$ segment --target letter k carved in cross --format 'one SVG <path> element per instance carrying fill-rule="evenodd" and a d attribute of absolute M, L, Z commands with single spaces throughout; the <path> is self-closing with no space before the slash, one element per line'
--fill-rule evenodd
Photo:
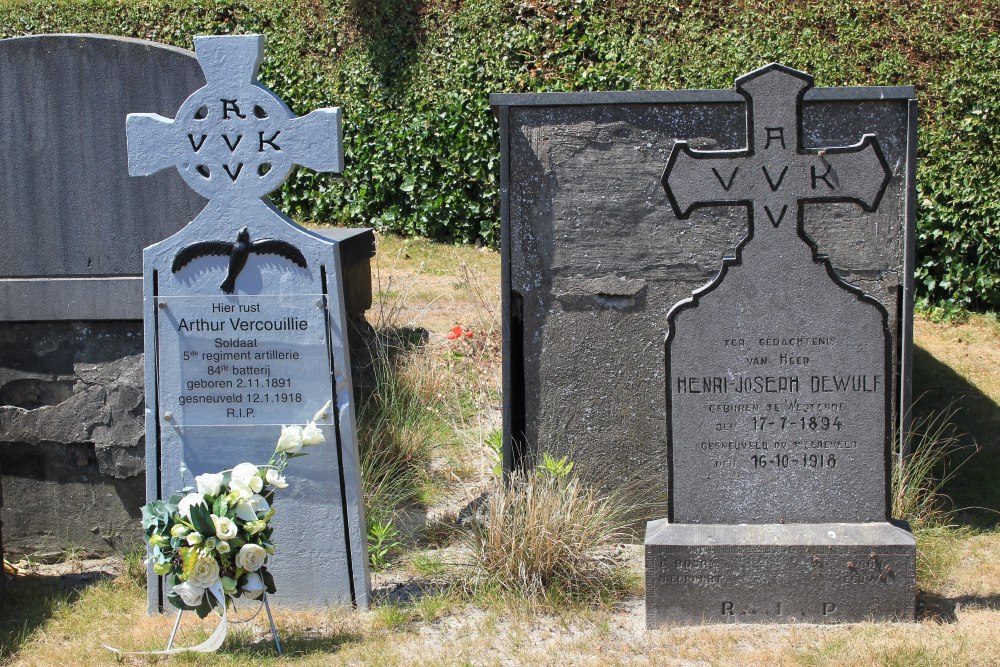
<path fill-rule="evenodd" d="M 692 150 L 684 140 L 675 143 L 661 178 L 674 213 L 680 219 L 687 219 L 693 209 L 704 206 L 741 205 L 749 209 L 748 239 L 770 228 L 783 236 L 801 233 L 802 205 L 809 202 L 851 202 L 860 204 L 867 213 L 876 210 L 889 182 L 891 172 L 875 136 L 867 133 L 856 146 L 803 149 L 802 130 L 802 104 L 805 93 L 814 84 L 811 76 L 777 64 L 772 64 L 737 79 L 735 88 L 747 101 L 747 148 L 739 150 L 704 151 Z M 782 225 L 789 217 L 790 212 L 798 218 L 795 225 Z M 754 227 L 757 220 L 768 220 L 770 226 Z"/>

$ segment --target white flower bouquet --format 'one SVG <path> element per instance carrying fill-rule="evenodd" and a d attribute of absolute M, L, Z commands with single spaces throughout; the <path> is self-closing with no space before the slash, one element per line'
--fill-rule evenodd
<path fill-rule="evenodd" d="M 289 486 L 282 474 L 291 459 L 304 455 L 303 447 L 322 443 L 326 439 L 316 422 L 326 416 L 331 404 L 327 403 L 306 426 L 284 426 L 273 454 L 268 462 L 261 466 L 246 462 L 219 473 L 198 475 L 195 480 L 197 488 L 186 488 L 164 501 L 159 499 L 142 507 L 142 522 L 154 572 L 165 577 L 168 602 L 178 609 L 196 611 L 202 619 L 221 602 L 209 589 L 217 591 L 220 584 L 226 600 L 244 596 L 257 599 L 265 592 L 275 593 L 275 584 L 267 568 L 267 558 L 274 554 L 271 522 L 275 514 L 273 504 L 275 491 Z"/>

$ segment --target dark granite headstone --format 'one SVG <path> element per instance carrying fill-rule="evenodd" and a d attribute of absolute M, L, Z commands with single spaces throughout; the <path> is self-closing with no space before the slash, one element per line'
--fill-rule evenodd
<path fill-rule="evenodd" d="M 696 207 L 743 206 L 748 211 L 748 232 L 713 280 L 671 309 L 666 346 L 670 520 L 652 522 L 647 529 L 647 623 L 652 628 L 668 622 L 771 622 L 789 620 L 831 622 L 913 618 L 915 609 L 915 542 L 906 529 L 889 523 L 891 331 L 883 303 L 841 278 L 803 226 L 805 209 L 823 202 L 848 202 L 871 214 L 878 210 L 891 174 L 876 135 L 865 133 L 853 146 L 804 148 L 801 143 L 801 99 L 813 80 L 800 72 L 772 65 L 737 79 L 736 88 L 747 100 L 747 148 L 735 151 L 695 151 L 682 141 L 674 146 L 661 179 L 676 217 L 686 219 Z"/>
<path fill-rule="evenodd" d="M 127 174 L 116 167 L 126 165 L 125 122 L 121 113 L 143 108 L 165 111 L 185 98 L 181 91 L 204 84 L 204 78 L 189 51 L 135 39 L 89 35 L 46 35 L 0 40 L 5 67 L 0 72 L 0 113 L 4 120 L 3 145 L 5 158 L 0 165 L 0 208 L 3 212 L 4 251 L 0 256 L 0 321 L 140 319 L 141 315 L 141 248 L 171 234 L 197 213 L 205 201 L 185 187 L 178 175 L 156 182 L 130 183 Z"/>
<path fill-rule="evenodd" d="M 608 485 L 643 489 L 665 498 L 669 473 L 666 431 L 668 397 L 664 345 L 671 308 L 714 279 L 748 231 L 748 207 L 739 205 L 700 207 L 679 219 L 659 179 L 675 143 L 681 139 L 697 150 L 745 151 L 747 131 L 746 99 L 734 90 L 607 93 L 498 94 L 490 97 L 501 128 L 505 466 L 525 465 L 545 452 L 572 457 L 580 471 Z M 868 211 L 854 202 L 826 200 L 786 209 L 784 219 L 796 222 L 829 258 L 833 273 L 881 303 L 888 317 L 889 366 L 882 378 L 892 403 L 886 419 L 891 429 L 905 424 L 911 347 L 913 232 L 916 109 L 912 87 L 810 88 L 800 100 L 798 130 L 784 135 L 786 147 L 812 148 L 856 145 L 866 133 L 876 135 L 889 175 L 876 210 Z M 743 167 L 756 169 L 761 179 L 754 187 L 770 192 L 767 177 L 790 188 L 793 175 L 763 164 Z M 733 174 L 718 166 L 720 177 L 707 169 L 707 178 L 722 192 Z M 712 441 L 729 442 L 726 418 L 710 424 L 720 429 Z M 808 163 L 797 187 L 812 188 Z M 772 365 L 788 350 L 770 350 Z M 817 186 L 827 188 L 823 171 L 816 171 Z M 769 321 L 765 326 L 780 331 L 780 322 Z M 730 187 L 741 188 L 739 177 Z"/>
<path fill-rule="evenodd" d="M 681 523 L 791 523 L 825 521 L 861 522 L 882 521 L 886 516 L 891 364 L 888 314 L 881 303 L 840 278 L 803 229 L 803 213 L 809 205 L 821 202 L 850 202 L 869 214 L 877 210 L 891 175 L 875 135 L 866 134 L 857 145 L 846 148 L 802 148 L 798 131 L 800 99 L 812 80 L 796 72 L 771 67 L 743 78 L 736 87 L 748 99 L 748 149 L 728 152 L 693 151 L 685 141 L 675 144 L 662 181 L 676 217 L 686 220 L 695 208 L 737 205 L 748 210 L 748 233 L 713 281 L 673 308 L 668 316 L 667 381 L 671 519 Z"/>
<path fill-rule="evenodd" d="M 528 465 L 544 452 L 571 456 L 582 473 L 608 486 L 643 490 L 647 498 L 670 498 L 670 515 L 647 529 L 647 605 L 649 626 L 670 622 L 839 621 L 914 617 L 914 545 L 910 532 L 887 521 L 889 433 L 906 433 L 911 358 L 913 239 L 917 115 L 913 87 L 811 88 L 810 77 L 775 65 L 741 79 L 738 90 L 494 95 L 490 99 L 500 122 L 504 321 L 504 439 L 506 468 Z"/>

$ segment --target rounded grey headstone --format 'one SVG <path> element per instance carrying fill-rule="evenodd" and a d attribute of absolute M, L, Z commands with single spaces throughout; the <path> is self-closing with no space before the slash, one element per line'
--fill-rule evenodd
<path fill-rule="evenodd" d="M 204 86 L 205 78 L 192 52 L 140 40 L 93 35 L 43 35 L 0 40 L 0 115 L 3 119 L 0 145 L 4 158 L 0 163 L 0 208 L 3 212 L 5 250 L 0 259 L 0 320 L 94 319 L 141 319 L 142 249 L 175 233 L 197 215 L 206 203 L 174 173 L 155 179 L 138 179 L 128 176 L 125 123 L 128 112 L 173 112 L 194 89 Z"/>

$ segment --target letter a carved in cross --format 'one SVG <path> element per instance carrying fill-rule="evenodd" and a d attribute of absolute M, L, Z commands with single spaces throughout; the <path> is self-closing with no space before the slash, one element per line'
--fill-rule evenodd
<path fill-rule="evenodd" d="M 801 122 L 803 96 L 813 84 L 812 76 L 777 64 L 772 64 L 737 79 L 735 88 L 747 101 L 747 148 L 742 150 L 694 151 L 683 141 L 675 143 L 662 177 L 662 182 L 675 215 L 685 220 L 696 207 L 722 205 L 744 205 L 749 211 L 749 238 L 764 233 L 766 229 L 781 230 L 781 236 L 797 234 L 802 220 L 802 204 L 810 202 L 851 202 L 860 204 L 867 213 L 876 210 L 890 179 L 890 170 L 874 135 L 866 134 L 855 146 L 803 149 Z M 795 226 L 782 223 L 796 217 Z M 757 221 L 767 221 L 770 225 L 757 225 Z"/>

